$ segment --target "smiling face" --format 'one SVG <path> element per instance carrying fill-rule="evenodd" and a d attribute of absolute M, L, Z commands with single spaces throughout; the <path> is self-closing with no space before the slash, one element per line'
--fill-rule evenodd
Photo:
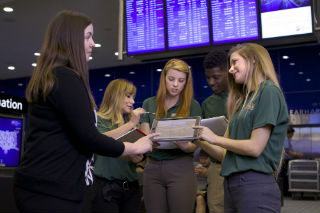
<path fill-rule="evenodd" d="M 230 59 L 230 66 L 229 73 L 233 75 L 234 78 L 236 83 L 240 84 L 244 84 L 245 83 L 248 72 L 248 68 L 247 61 L 240 55 L 236 52 L 235 52 L 231 54 Z"/>
<path fill-rule="evenodd" d="M 89 25 L 85 28 L 84 35 L 84 43 L 86 58 L 87 61 L 89 61 L 89 57 L 91 56 L 92 52 L 92 48 L 93 48 L 95 44 L 93 40 L 93 25 L 91 24 Z"/>
<path fill-rule="evenodd" d="M 134 100 L 135 96 L 132 94 L 126 94 L 124 98 L 123 103 L 121 110 L 122 115 L 123 114 L 127 114 L 131 113 L 132 109 L 133 111 L 133 106 L 135 102 Z"/>
<path fill-rule="evenodd" d="M 186 83 L 186 73 L 173 69 L 169 69 L 166 76 L 166 82 L 167 96 L 175 97 L 180 95 L 180 94 L 184 88 L 184 87 Z"/>
<path fill-rule="evenodd" d="M 226 71 L 222 71 L 219 67 L 213 67 L 215 68 L 211 68 L 205 69 L 205 73 L 206 79 L 208 84 L 215 94 L 219 94 L 224 92 L 228 90 L 227 73 Z"/>

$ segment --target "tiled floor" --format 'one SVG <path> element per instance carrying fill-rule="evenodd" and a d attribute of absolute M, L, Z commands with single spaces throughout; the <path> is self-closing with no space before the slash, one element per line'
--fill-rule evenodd
<path fill-rule="evenodd" d="M 292 200 L 292 198 L 290 197 L 285 197 L 284 200 L 284 205 L 282 206 L 281 213 L 320 213 L 320 199 L 319 195 L 317 200 L 316 200 L 311 196 L 308 197 L 300 198 Z"/>

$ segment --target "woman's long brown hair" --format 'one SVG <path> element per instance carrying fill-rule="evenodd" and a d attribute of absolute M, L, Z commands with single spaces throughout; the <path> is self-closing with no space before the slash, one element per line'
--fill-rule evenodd
<path fill-rule="evenodd" d="M 37 65 L 32 75 L 26 90 L 26 97 L 28 102 L 38 102 L 41 97 L 44 101 L 51 91 L 52 91 L 55 80 L 52 72 L 54 68 L 61 66 L 68 68 L 75 72 L 83 81 L 90 99 L 92 110 L 96 107 L 95 102 L 90 89 L 89 82 L 88 66 L 87 64 L 84 47 L 84 31 L 86 27 L 92 23 L 90 19 L 83 14 L 71 11 L 61 11 L 51 20 L 46 31 L 46 32 L 40 54 L 40 56 L 37 61 Z"/>

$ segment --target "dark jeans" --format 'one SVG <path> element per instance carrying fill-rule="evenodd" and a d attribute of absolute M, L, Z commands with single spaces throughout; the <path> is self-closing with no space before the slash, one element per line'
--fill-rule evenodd
<path fill-rule="evenodd" d="M 37 193 L 20 188 L 21 187 L 14 186 L 14 195 L 17 207 L 19 211 L 19 212 L 26 213 L 66 213 L 70 212 L 75 213 L 80 212 L 80 202 L 73 201 L 62 199 L 48 195 L 39 193 Z"/>
<path fill-rule="evenodd" d="M 142 194 L 139 185 L 138 181 L 130 182 L 123 180 L 118 180 L 110 181 L 106 179 L 97 177 L 95 176 L 93 185 L 88 189 L 88 193 L 86 197 L 91 201 L 91 211 L 95 213 L 101 212 L 108 213 L 124 213 L 129 212 L 136 213 L 141 212 L 141 202 Z"/>
<path fill-rule="evenodd" d="M 281 196 L 279 188 L 277 183 L 274 178 L 273 174 L 266 174 L 258 172 L 252 171 L 247 171 L 238 173 L 225 177 L 224 187 L 225 191 L 224 201 L 225 213 L 280 213 L 281 207 Z"/>

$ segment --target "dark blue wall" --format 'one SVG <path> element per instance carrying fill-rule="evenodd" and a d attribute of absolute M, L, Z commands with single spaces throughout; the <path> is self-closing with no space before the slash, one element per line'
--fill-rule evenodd
<path fill-rule="evenodd" d="M 285 94 L 289 109 L 320 109 L 320 86 L 319 82 L 320 74 L 320 68 L 319 64 L 320 58 L 320 45 L 309 45 L 307 46 L 274 50 L 269 50 L 272 59 L 277 73 L 279 77 L 281 86 Z M 92 91 L 98 105 L 100 104 L 105 88 L 111 80 L 118 78 L 124 78 L 133 82 L 137 88 L 136 102 L 135 107 L 141 106 L 144 99 L 149 97 L 155 95 L 158 88 L 160 73 L 155 70 L 164 67 L 166 60 L 162 61 L 148 62 L 142 64 L 109 68 L 90 70 L 90 82 Z M 194 96 L 200 103 L 211 94 L 211 89 L 207 86 L 202 65 L 203 57 L 183 59 L 191 66 L 193 74 L 194 92 Z M 25 91 L 29 78 L 19 78 L 21 79 L 0 80 L 0 92 L 3 93 L 24 97 Z M 288 55 L 290 58 L 286 60 L 282 59 L 282 55 Z M 110 74 L 110 77 L 105 77 L 105 74 Z M 305 81 L 309 77 L 311 81 Z M 289 65 L 294 62 L 296 65 Z M 129 74 L 133 72 L 136 74 Z"/>

